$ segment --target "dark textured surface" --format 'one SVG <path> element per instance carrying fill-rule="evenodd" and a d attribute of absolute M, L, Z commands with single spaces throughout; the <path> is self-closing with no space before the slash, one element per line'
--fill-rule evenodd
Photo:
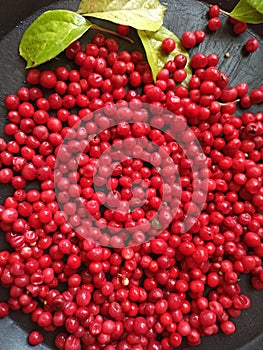
<path fill-rule="evenodd" d="M 0 37 L 4 39 L 1 41 L 0 64 L 0 75 L 1 79 L 0 86 L 0 133 L 2 134 L 3 126 L 5 122 L 5 110 L 3 106 L 3 100 L 6 94 L 15 92 L 23 83 L 25 79 L 25 62 L 18 55 L 18 46 L 22 33 L 35 17 L 47 9 L 42 7 L 47 5 L 51 8 L 63 8 L 75 10 L 79 1 L 75 0 L 54 1 L 50 0 L 29 0 L 23 1 L 19 0 L 7 1 L 9 2 L 0 1 Z M 224 23 L 222 29 L 217 33 L 208 36 L 204 43 L 195 48 L 193 52 L 218 53 L 220 57 L 220 63 L 219 67 L 230 75 L 231 83 L 235 84 L 243 80 L 250 84 L 250 89 L 262 84 L 263 76 L 262 65 L 263 47 L 252 55 L 244 55 L 242 50 L 245 40 L 255 35 L 250 31 L 239 37 L 232 34 L 231 26 L 223 15 Z M 244 311 L 239 319 L 235 321 L 238 331 L 232 336 L 225 337 L 221 334 L 211 337 L 204 338 L 201 346 L 194 348 L 200 350 L 222 350 L 263 350 L 263 315 L 262 294 L 251 289 L 247 279 L 242 279 L 242 289 L 252 298 L 252 307 L 248 310 Z M 205 28 L 207 20 L 207 5 L 193 0 L 171 0 L 164 2 L 168 7 L 165 17 L 165 25 L 180 37 L 185 30 L 193 30 Z M 27 334 L 37 327 L 30 322 L 30 318 L 16 311 L 9 317 L 0 321 L 0 350 L 31 349 L 27 342 Z M 52 336 L 45 336 L 46 343 L 34 348 L 45 350 L 54 348 Z M 223 8 L 229 11 L 233 8 L 235 1 L 222 1 Z M 0 187 L 1 201 L 8 195 L 10 189 L 6 186 Z M 0 289 L 1 300 L 5 300 L 7 296 L 6 290 Z M 263 34 L 262 26 L 250 26 L 260 34 Z M 2 249 L 6 247 L 2 236 L 0 243 Z M 223 58 L 226 52 L 230 52 L 230 59 Z M 209 3 L 221 3 L 215 0 Z M 36 10 L 38 12 L 28 19 Z M 86 41 L 89 35 L 84 37 Z M 9 32 L 13 27 L 13 31 Z"/>

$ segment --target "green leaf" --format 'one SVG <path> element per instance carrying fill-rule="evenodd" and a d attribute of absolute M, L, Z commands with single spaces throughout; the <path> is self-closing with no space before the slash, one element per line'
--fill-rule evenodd
<path fill-rule="evenodd" d="M 262 14 L 263 14 L 263 4 L 262 0 L 247 0 L 248 4 L 252 6 L 254 8 L 259 12 Z"/>
<path fill-rule="evenodd" d="M 79 7 L 78 12 L 84 16 L 90 16 L 110 21 L 119 24 L 128 25 L 137 29 L 155 31 L 159 29 L 163 22 L 163 18 L 166 7 L 161 4 L 158 0 L 101 0 L 97 1 L 91 0 L 82 0 Z"/>
<path fill-rule="evenodd" d="M 187 52 L 183 47 L 178 37 L 176 37 L 173 33 L 163 26 L 159 30 L 155 32 L 145 31 L 138 30 L 138 34 L 141 40 L 145 50 L 148 62 L 151 68 L 153 75 L 154 80 L 156 80 L 156 77 L 159 71 L 163 68 L 165 64 L 168 60 L 172 60 L 176 55 L 180 54 L 184 54 L 187 58 L 187 64 L 185 68 L 187 73 L 187 77 L 183 84 L 183 85 L 187 85 L 192 75 L 192 72 L 190 66 L 190 60 L 189 56 Z M 173 38 L 176 43 L 176 48 L 168 55 L 162 51 L 161 46 L 163 40 L 168 37 Z"/>
<path fill-rule="evenodd" d="M 27 68 L 35 67 L 55 57 L 71 44 L 73 42 L 84 34 L 87 30 L 94 25 L 80 15 L 74 12 L 65 10 L 51 10 L 53 11 L 48 11 L 39 16 L 26 30 L 22 38 L 19 49 L 20 54 L 27 62 Z"/>
<path fill-rule="evenodd" d="M 263 22 L 263 14 L 259 12 L 253 7 L 249 4 L 247 0 L 240 0 L 236 6 L 232 11 L 230 14 L 231 17 L 244 22 L 254 24 L 258 24 Z"/>

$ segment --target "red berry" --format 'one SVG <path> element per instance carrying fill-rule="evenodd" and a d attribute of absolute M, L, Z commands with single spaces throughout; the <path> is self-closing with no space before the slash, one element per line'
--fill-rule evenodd
<path fill-rule="evenodd" d="M 221 323 L 220 327 L 223 333 L 229 335 L 234 333 L 236 328 L 233 322 L 231 321 L 226 321 Z"/>
<path fill-rule="evenodd" d="M 245 45 L 245 48 L 248 53 L 250 53 L 254 52 L 258 49 L 259 45 L 259 43 L 257 39 L 255 38 L 251 38 L 250 40 L 249 38 Z"/>
<path fill-rule="evenodd" d="M 9 307 L 7 303 L 1 302 L 0 305 L 0 318 L 4 318 L 8 316 L 9 314 Z M 4 260 L 2 255 L 2 262 L 3 264 L 3 260 Z M 1 259 L 0 261 L 0 267 L 1 265 Z"/>
<path fill-rule="evenodd" d="M 128 35 L 130 31 L 130 27 L 126 25 L 122 25 L 120 24 L 117 26 L 117 30 L 118 34 L 123 35 L 121 36 L 126 36 Z"/>
<path fill-rule="evenodd" d="M 29 334 L 28 341 L 31 346 L 35 346 L 40 344 L 43 343 L 44 339 L 43 335 L 38 331 L 34 331 Z"/>
<path fill-rule="evenodd" d="M 75 56 L 77 53 L 77 52 L 81 51 L 81 45 L 79 41 L 77 40 L 75 41 L 68 46 L 65 51 L 66 57 L 71 60 L 73 60 Z"/>
<path fill-rule="evenodd" d="M 239 35 L 243 33 L 247 30 L 247 24 L 244 22 L 237 22 L 236 24 L 235 22 L 233 29 L 235 34 Z"/>
<path fill-rule="evenodd" d="M 14 110 L 18 109 L 18 108 L 20 104 L 20 100 L 18 96 L 16 95 L 8 95 L 5 99 L 4 103 L 5 103 L 6 108 L 10 110 Z"/>
<path fill-rule="evenodd" d="M 30 70 L 27 75 L 28 87 L 21 86 L 16 93 L 5 97 L 8 121 L 4 129 L 9 141 L 0 138 L 0 183 L 9 184 L 13 189 L 0 206 L 0 226 L 12 251 L 0 251 L 0 283 L 9 288 L 9 301 L 0 303 L 0 318 L 8 316 L 9 310 L 21 310 L 48 333 L 64 326 L 66 332 L 56 335 L 55 344 L 61 350 L 132 349 L 136 350 L 180 347 L 185 336 L 190 346 L 199 345 L 202 336 L 216 334 L 220 328 L 224 334 L 233 334 L 236 328 L 228 317 L 239 317 L 242 310 L 250 307 L 250 298 L 240 292 L 239 273 L 252 274 L 251 284 L 257 290 L 263 289 L 262 244 L 263 206 L 262 177 L 263 113 L 247 111 L 237 115 L 236 101 L 238 97 L 242 108 L 263 102 L 263 86 L 252 89 L 244 82 L 228 87 L 229 77 L 217 68 L 219 57 L 214 52 L 207 56 L 199 51 L 189 60 L 193 71 L 187 88 L 181 84 L 187 77 L 187 57 L 181 53 L 166 62 L 154 81 L 149 65 L 141 52 L 119 51 L 118 41 L 97 33 L 83 50 L 78 40 L 66 48 L 66 57 L 72 61 L 53 70 Z M 185 32 L 182 40 L 189 49 L 204 40 L 205 32 Z M 220 22 L 218 6 L 212 6 L 209 11 L 211 29 L 215 30 Z M 175 42 L 169 37 L 162 42 L 164 55 L 174 51 Z M 43 343 L 43 336 L 36 330 L 27 337 L 31 345 Z M 244 30 L 245 24 L 235 21 L 234 30 L 238 34 Z M 118 25 L 119 34 L 126 34 L 130 27 Z M 32 189 L 36 179 L 39 184 L 39 190 Z M 162 111 L 164 106 L 175 113 Z M 175 142 L 172 131 L 180 138 Z"/>
<path fill-rule="evenodd" d="M 176 47 L 176 43 L 175 43 L 174 39 L 170 38 L 165 38 L 162 42 L 161 48 L 164 53 L 168 54 L 172 52 L 175 48 Z"/>
<path fill-rule="evenodd" d="M 196 44 L 196 35 L 195 37 L 194 33 L 187 31 L 189 32 L 184 32 L 181 39 L 183 46 L 188 49 L 193 48 Z"/>
<path fill-rule="evenodd" d="M 195 37 L 196 39 L 196 43 L 199 44 L 203 42 L 206 36 L 206 33 L 205 32 L 201 30 L 198 30 L 194 32 Z"/>
<path fill-rule="evenodd" d="M 220 9 L 218 5 L 212 5 L 211 7 L 210 5 L 209 12 L 209 16 L 212 17 L 218 17 L 220 13 Z"/>
<path fill-rule="evenodd" d="M 215 17 L 211 18 L 208 22 L 208 26 L 209 30 L 213 31 L 217 31 L 221 26 L 222 22 L 220 18 L 218 17 Z"/>
<path fill-rule="evenodd" d="M 53 88 L 56 84 L 57 80 L 56 76 L 54 72 L 50 70 L 44 70 L 40 75 L 40 85 L 45 88 L 49 89 Z"/>

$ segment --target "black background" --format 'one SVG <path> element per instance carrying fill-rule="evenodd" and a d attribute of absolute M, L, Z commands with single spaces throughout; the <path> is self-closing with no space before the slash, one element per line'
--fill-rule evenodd
<path fill-rule="evenodd" d="M 0 38 L 2 38 L 6 33 L 12 29 L 17 25 L 24 19 L 33 14 L 34 12 L 43 7 L 56 2 L 57 1 L 51 0 L 18 0 L 12 1 L 0 1 Z M 225 10 L 229 12 L 233 9 L 238 0 L 225 0 L 221 1 L 215 0 L 210 1 L 203 1 L 204 3 L 213 4 L 218 4 Z M 250 29 L 251 28 L 260 35 L 263 36 L 263 25 L 250 25 Z"/>
<path fill-rule="evenodd" d="M 38 15 L 44 11 L 43 7 L 51 4 L 51 8 L 64 8 L 76 10 L 78 1 L 62 0 L 58 1 L 48 0 L 9 0 L 0 2 L 0 36 L 3 40 L 0 44 L 0 119 L 0 130 L 3 130 L 4 120 L 3 115 L 4 111 L 2 103 L 5 95 L 14 92 L 22 83 L 24 75 L 24 61 L 17 54 L 18 43 L 23 32 L 34 18 L 27 18 L 39 10 Z M 232 34 L 231 27 L 225 18 L 223 29 L 218 33 L 208 37 L 205 42 L 193 51 L 216 52 L 223 57 L 225 52 L 229 51 L 232 56 L 228 59 L 221 58 L 220 68 L 229 74 L 233 84 L 244 80 L 250 83 L 251 88 L 261 85 L 263 80 L 262 67 L 263 50 L 262 46 L 255 54 L 249 56 L 243 55 L 242 47 L 246 39 L 252 36 L 252 32 L 245 33 L 240 38 Z M 245 277 L 242 281 L 243 288 L 251 296 L 252 302 L 251 309 L 244 311 L 239 319 L 235 321 L 238 331 L 232 336 L 225 337 L 220 333 L 212 337 L 206 337 L 200 346 L 195 348 L 201 350 L 216 349 L 233 350 L 258 350 L 263 349 L 263 317 L 262 294 L 253 290 L 249 286 L 248 281 Z M 164 24 L 171 30 L 180 37 L 185 30 L 194 30 L 204 28 L 207 20 L 206 12 L 207 12 L 206 2 L 200 3 L 194 0 L 172 0 L 166 2 L 168 6 Z M 38 328 L 30 322 L 30 318 L 19 312 L 14 312 L 7 318 L 0 321 L 0 350 L 31 349 L 26 340 L 28 332 Z M 238 1 L 220 1 L 212 0 L 208 3 L 219 4 L 225 10 L 230 11 Z M 45 344 L 40 345 L 34 349 L 54 349 L 53 336 L 45 336 Z M 250 25 L 250 29 L 263 36 L 263 25 Z M 1 300 L 6 300 L 7 292 L 0 288 Z M 8 192 L 0 188 L 2 195 L 1 202 Z M 3 236 L 0 240 L 1 247 L 3 247 Z"/>

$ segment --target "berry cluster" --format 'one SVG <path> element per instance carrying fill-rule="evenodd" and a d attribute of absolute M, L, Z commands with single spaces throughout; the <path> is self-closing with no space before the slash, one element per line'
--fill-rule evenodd
<path fill-rule="evenodd" d="M 12 140 L 0 139 L 0 184 L 10 184 L 15 191 L 0 207 L 0 227 L 13 251 L 0 251 L 0 282 L 11 291 L 8 303 L 0 303 L 0 317 L 6 317 L 10 309 L 30 314 L 33 321 L 48 332 L 63 326 L 65 331 L 56 335 L 55 344 L 59 350 L 125 350 L 169 350 L 180 345 L 185 337 L 190 346 L 200 344 L 202 336 L 215 334 L 220 330 L 227 335 L 235 332 L 235 324 L 229 319 L 240 316 L 242 310 L 250 306 L 250 298 L 243 294 L 238 281 L 241 273 L 251 274 L 253 288 L 263 289 L 262 259 L 263 255 L 263 214 L 262 167 L 263 114 L 246 112 L 239 117 L 235 115 L 237 99 L 241 98 L 241 105 L 263 102 L 263 88 L 259 87 L 248 95 L 248 87 L 244 82 L 235 87 L 228 87 L 229 77 L 217 68 L 218 58 L 216 54 L 206 55 L 199 53 L 192 56 L 191 61 L 193 72 L 188 88 L 180 85 L 186 78 L 186 56 L 180 55 L 167 62 L 154 83 L 149 67 L 140 52 L 119 52 L 119 43 L 98 33 L 83 51 L 79 41 L 75 42 L 64 52 L 73 65 L 71 69 L 60 66 L 53 70 L 30 69 L 27 76 L 28 87 L 23 87 L 15 94 L 5 98 L 8 121 L 4 131 Z M 170 137 L 169 128 L 179 128 L 182 123 L 185 127 L 179 130 L 188 152 L 198 162 L 205 162 L 206 166 L 200 173 L 200 185 L 207 176 L 207 194 L 201 190 L 193 202 L 193 165 L 181 146 Z M 147 197 L 142 207 L 130 211 L 114 210 L 114 202 L 117 197 L 124 203 L 134 198 L 135 202 L 144 196 L 143 187 L 131 192 L 132 182 L 143 181 L 148 187 Z M 121 142 L 133 151 L 133 157 L 117 164 L 110 178 L 111 157 L 102 154 L 112 145 L 117 148 Z M 63 151 L 62 163 L 56 169 L 56 159 L 66 137 L 72 140 L 71 146 L 76 152 L 87 131 L 97 136 L 85 143 L 85 150 L 76 159 Z M 81 196 L 88 212 L 97 220 L 92 232 L 94 237 L 100 237 L 102 246 L 83 238 L 90 227 L 90 221 L 83 219 L 83 212 L 69 199 Z M 152 165 L 139 159 L 143 146 L 148 139 L 161 151 L 150 153 Z M 160 210 L 164 190 L 158 168 L 164 160 L 163 176 L 168 179 L 165 190 L 170 194 L 171 206 Z M 158 213 L 155 230 L 160 222 L 166 226 L 157 236 L 145 242 L 145 234 L 150 231 L 149 220 Z M 172 173 L 175 164 L 179 174 L 182 190 L 180 202 L 175 212 L 171 209 L 178 204 L 172 196 L 178 189 Z M 123 247 L 127 240 L 115 234 L 124 226 L 133 233 L 133 246 Z M 106 196 L 104 191 L 94 191 L 93 174 L 97 171 L 96 186 L 113 190 L 116 196 Z M 29 344 L 36 345 L 43 341 L 43 336 L 36 331 L 29 335 Z M 117 110 L 116 105 L 121 108 L 120 121 L 115 127 L 110 127 L 110 120 Z M 165 39 L 161 47 L 168 54 L 176 46 L 172 39 Z M 55 169 L 60 171 L 59 185 L 60 197 L 56 198 L 54 183 Z M 188 213 L 196 220 L 188 231 L 184 231 L 184 219 Z M 147 102 L 154 116 L 150 124 L 142 108 Z M 198 140 L 206 157 L 201 160 L 193 138 Z M 183 34 L 187 43 L 204 35 Z M 197 207 L 205 196 L 205 203 L 202 213 L 196 218 Z M 101 233 L 106 225 L 112 229 L 113 237 Z M 73 128 L 85 119 L 86 130 Z M 40 189 L 27 187 L 27 183 L 39 183 Z M 161 113 L 162 108 L 166 108 L 173 113 Z M 173 160 L 172 165 L 160 152 Z M 181 123 L 174 123 L 175 114 Z M 122 27 L 118 29 L 122 33 L 128 28 Z M 120 248 L 108 248 L 116 243 Z M 103 109 L 106 114 L 94 113 Z M 72 171 L 77 163 L 79 171 Z M 80 230 L 72 230 L 81 223 Z M 104 131 L 96 135 L 102 126 Z M 105 203 L 113 209 L 105 209 Z M 63 203 L 63 211 L 58 203 Z M 70 170 L 67 177 L 62 176 Z"/>
<path fill-rule="evenodd" d="M 219 18 L 220 13 L 220 9 L 218 5 L 214 5 L 210 7 L 208 14 L 210 18 L 207 24 L 209 30 L 213 32 L 218 30 L 221 26 L 222 25 L 222 21 L 220 17 Z"/>
<path fill-rule="evenodd" d="M 181 40 L 183 45 L 186 49 L 190 49 L 197 45 L 201 43 L 205 40 L 206 34 L 203 30 L 198 30 L 193 33 L 189 31 L 183 33 Z M 222 24 L 222 20 L 219 16 L 221 11 L 222 12 L 228 15 L 228 13 L 220 9 L 218 5 L 214 5 L 209 8 L 208 14 L 210 18 L 207 24 L 208 29 L 212 32 L 219 30 Z M 233 18 L 229 17 L 230 21 L 233 25 L 233 30 L 235 34 L 239 35 L 243 33 L 247 30 L 247 23 L 239 21 Z M 259 47 L 259 43 L 256 38 L 248 39 L 245 45 L 245 49 L 247 53 L 251 53 L 256 51 Z M 164 52 L 168 52 L 165 49 Z"/>

